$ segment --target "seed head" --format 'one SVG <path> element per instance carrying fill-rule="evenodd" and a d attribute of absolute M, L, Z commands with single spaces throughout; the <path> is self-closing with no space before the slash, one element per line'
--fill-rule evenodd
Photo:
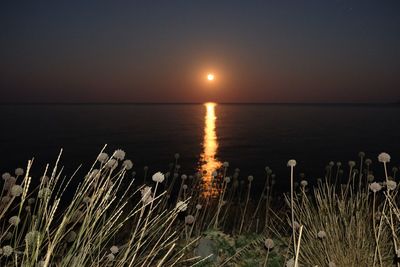
<path fill-rule="evenodd" d="M 115 257 L 114 254 L 111 253 L 106 256 L 108 261 L 114 261 Z"/>
<path fill-rule="evenodd" d="M 1 202 L 5 204 L 9 202 L 10 201 L 10 197 L 9 196 L 5 196 L 1 198 Z"/>
<path fill-rule="evenodd" d="M 14 251 L 12 247 L 8 245 L 7 245 L 2 248 L 3 250 L 3 255 L 7 257 L 8 257 L 9 255 L 10 257 L 13 252 Z"/>
<path fill-rule="evenodd" d="M 147 186 L 146 186 L 142 189 L 141 190 L 141 197 L 143 198 L 141 198 L 144 205 L 146 205 L 152 202 L 153 200 L 151 189 L 151 187 Z"/>
<path fill-rule="evenodd" d="M 379 154 L 378 157 L 378 161 L 384 163 L 390 162 L 391 157 L 390 156 L 388 153 L 383 152 Z"/>
<path fill-rule="evenodd" d="M 397 186 L 397 183 L 396 182 L 392 180 L 388 180 L 386 184 L 388 190 L 395 190 Z"/>
<path fill-rule="evenodd" d="M 187 203 L 186 203 L 182 201 L 178 201 L 176 205 L 176 209 L 180 212 L 182 212 L 186 210 L 187 208 Z"/>
<path fill-rule="evenodd" d="M 195 219 L 194 216 L 190 215 L 187 215 L 185 218 L 185 223 L 190 225 L 194 223 Z"/>
<path fill-rule="evenodd" d="M 119 252 L 119 248 L 117 246 L 113 245 L 110 249 L 111 253 L 114 254 L 118 253 Z"/>
<path fill-rule="evenodd" d="M 21 195 L 23 191 L 23 190 L 22 186 L 18 185 L 13 185 L 11 188 L 11 195 L 15 197 L 17 197 Z"/>
<path fill-rule="evenodd" d="M 11 177 L 10 173 L 7 172 L 2 174 L 2 179 L 6 181 Z"/>
<path fill-rule="evenodd" d="M 113 158 L 117 159 L 118 160 L 124 160 L 126 154 L 125 151 L 124 151 L 120 149 L 116 149 L 118 150 L 114 151 Z"/>
<path fill-rule="evenodd" d="M 104 152 L 102 153 L 100 153 L 97 158 L 97 159 L 99 162 L 104 164 L 109 158 L 108 154 Z"/>
<path fill-rule="evenodd" d="M 322 239 L 326 238 L 327 234 L 326 236 L 326 232 L 321 230 L 321 231 L 318 232 L 317 235 L 318 238 Z"/>
<path fill-rule="evenodd" d="M 374 175 L 370 174 L 369 173 L 367 177 L 368 181 L 368 182 L 372 182 L 374 179 Z"/>
<path fill-rule="evenodd" d="M 155 173 L 152 177 L 152 180 L 157 183 L 162 183 L 164 181 L 165 177 L 163 173 L 159 172 Z"/>
<path fill-rule="evenodd" d="M 350 167 L 354 167 L 356 165 L 355 161 L 349 161 L 348 164 Z"/>
<path fill-rule="evenodd" d="M 20 176 L 24 174 L 24 169 L 20 168 L 16 168 L 18 169 L 15 169 L 15 174 L 16 176 Z"/>
<path fill-rule="evenodd" d="M 375 193 L 381 190 L 382 188 L 382 187 L 379 183 L 375 182 L 374 182 L 370 184 L 369 187 L 371 191 Z"/>
<path fill-rule="evenodd" d="M 115 169 L 118 165 L 118 164 L 117 160 L 113 159 L 110 159 L 110 161 L 109 159 L 105 165 L 105 167 L 112 169 Z"/>
<path fill-rule="evenodd" d="M 13 226 L 17 226 L 20 222 L 20 218 L 17 216 L 13 216 L 9 219 L 9 223 Z"/>
<path fill-rule="evenodd" d="M 128 170 L 132 169 L 133 165 L 133 164 L 131 160 L 125 160 L 122 164 L 123 167 L 127 170 Z"/>
<path fill-rule="evenodd" d="M 297 163 L 296 160 L 292 159 L 288 161 L 287 165 L 288 167 L 292 167 L 296 166 Z"/>
<path fill-rule="evenodd" d="M 265 247 L 269 250 L 273 248 L 274 246 L 274 241 L 272 239 L 268 238 L 269 239 L 266 239 L 264 243 Z"/>
<path fill-rule="evenodd" d="M 69 243 L 70 243 L 74 242 L 77 236 L 76 232 L 74 231 L 72 231 L 68 233 L 66 237 L 66 241 Z"/>

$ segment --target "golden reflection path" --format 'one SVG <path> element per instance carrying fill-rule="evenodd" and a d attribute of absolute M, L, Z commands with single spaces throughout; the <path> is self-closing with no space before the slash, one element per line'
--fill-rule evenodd
<path fill-rule="evenodd" d="M 217 196 L 220 190 L 216 185 L 216 180 L 213 185 L 213 179 L 217 179 L 213 177 L 213 172 L 217 171 L 221 167 L 222 163 L 216 159 L 216 155 L 218 148 L 218 141 L 216 131 L 216 118 L 215 111 L 216 103 L 209 102 L 204 104 L 206 108 L 206 112 L 204 129 L 203 150 L 200 156 L 200 167 L 199 169 L 202 174 L 202 182 L 203 186 L 202 190 L 203 192 L 203 196 Z"/>

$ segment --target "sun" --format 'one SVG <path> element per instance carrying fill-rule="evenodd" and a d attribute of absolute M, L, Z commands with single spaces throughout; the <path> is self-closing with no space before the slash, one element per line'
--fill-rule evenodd
<path fill-rule="evenodd" d="M 210 73 L 207 75 L 207 80 L 209 81 L 213 81 L 215 77 L 214 74 Z"/>

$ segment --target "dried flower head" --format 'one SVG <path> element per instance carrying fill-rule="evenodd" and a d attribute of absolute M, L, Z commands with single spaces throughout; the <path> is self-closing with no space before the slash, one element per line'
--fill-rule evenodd
<path fill-rule="evenodd" d="M 190 215 L 187 215 L 185 218 L 185 223 L 190 225 L 194 223 L 195 219 L 194 216 Z"/>
<path fill-rule="evenodd" d="M 199 210 L 203 207 L 202 206 L 201 204 L 197 204 L 196 207 L 197 210 Z"/>
<path fill-rule="evenodd" d="M 266 239 L 264 243 L 265 247 L 269 250 L 273 248 L 274 246 L 274 241 L 272 239 L 268 238 L 269 239 Z"/>
<path fill-rule="evenodd" d="M 51 194 L 51 190 L 48 188 L 43 188 L 39 190 L 38 194 L 38 198 L 41 199 L 48 198 Z"/>
<path fill-rule="evenodd" d="M 146 205 L 152 202 L 153 200 L 151 189 L 151 188 L 152 187 L 146 186 L 142 189 L 141 190 L 141 198 L 144 205 Z"/>
<path fill-rule="evenodd" d="M 390 156 L 388 153 L 383 152 L 379 154 L 378 157 L 378 161 L 384 163 L 390 162 L 391 157 Z"/>
<path fill-rule="evenodd" d="M 176 209 L 180 212 L 182 212 L 186 210 L 187 208 L 187 203 L 186 203 L 182 201 L 178 201 L 176 205 Z"/>
<path fill-rule="evenodd" d="M 13 216 L 9 219 L 9 223 L 13 226 L 17 226 L 20 222 L 20 218 L 17 216 Z"/>
<path fill-rule="evenodd" d="M 296 166 L 297 163 L 296 160 L 292 159 L 288 161 L 287 165 L 288 167 L 292 167 Z"/>
<path fill-rule="evenodd" d="M 119 248 L 117 246 L 113 245 L 110 249 L 111 253 L 114 254 L 118 253 L 119 252 Z"/>
<path fill-rule="evenodd" d="M 370 174 L 369 173 L 367 177 L 368 181 L 368 182 L 372 182 L 374 179 L 374 175 Z"/>
<path fill-rule="evenodd" d="M 12 255 L 13 251 L 14 251 L 12 247 L 9 245 L 4 246 L 2 249 L 3 251 L 3 255 L 7 257 Z"/>
<path fill-rule="evenodd" d="M 11 177 L 10 173 L 7 172 L 2 174 L 2 179 L 6 181 Z"/>
<path fill-rule="evenodd" d="M 4 204 L 8 203 L 10 201 L 10 197 L 9 196 L 5 196 L 1 198 L 1 202 Z"/>
<path fill-rule="evenodd" d="M 27 246 L 32 246 L 36 243 L 38 238 L 39 238 L 39 232 L 34 230 L 35 231 L 31 231 L 27 233 L 25 237 L 25 242 L 29 245 Z"/>
<path fill-rule="evenodd" d="M 11 195 L 15 197 L 17 197 L 21 195 L 23 191 L 23 190 L 22 186 L 18 185 L 13 185 L 11 188 Z"/>
<path fill-rule="evenodd" d="M 360 158 L 364 158 L 365 156 L 365 152 L 361 151 L 358 153 L 358 155 Z"/>
<path fill-rule="evenodd" d="M 365 160 L 365 163 L 368 167 L 371 163 L 372 165 L 372 160 L 368 158 Z"/>
<path fill-rule="evenodd" d="M 116 149 L 118 150 L 114 151 L 113 157 L 118 160 L 124 160 L 126 154 L 125 151 L 124 151 L 120 149 Z"/>
<path fill-rule="evenodd" d="M 15 169 L 15 174 L 16 176 L 20 176 L 24 174 L 24 169 L 20 168 L 16 168 L 18 169 Z"/>
<path fill-rule="evenodd" d="M 231 179 L 231 178 L 227 176 L 227 177 L 224 178 L 224 180 L 226 183 L 230 183 Z"/>
<path fill-rule="evenodd" d="M 386 184 L 388 190 L 395 190 L 397 186 L 397 183 L 396 182 L 392 180 L 388 180 Z"/>
<path fill-rule="evenodd" d="M 224 168 L 228 168 L 229 166 L 229 162 L 225 161 L 224 163 L 223 161 L 223 166 Z"/>
<path fill-rule="evenodd" d="M 302 180 L 300 183 L 300 184 L 302 187 L 306 187 L 308 184 L 309 183 L 305 180 Z"/>
<path fill-rule="evenodd" d="M 356 165 L 355 161 L 349 161 L 348 164 L 350 167 L 354 167 Z"/>
<path fill-rule="evenodd" d="M 326 236 L 326 232 L 321 230 L 321 231 L 318 232 L 317 235 L 318 238 L 322 239 L 326 238 L 327 234 Z"/>
<path fill-rule="evenodd" d="M 98 169 L 93 169 L 89 175 L 90 177 L 94 178 L 98 176 L 100 174 L 100 170 Z"/>
<path fill-rule="evenodd" d="M 165 177 L 163 173 L 159 172 L 155 173 L 152 177 L 152 180 L 157 183 L 162 183 L 164 181 Z"/>
<path fill-rule="evenodd" d="M 49 179 L 49 177 L 45 175 L 40 178 L 41 183 L 45 183 L 43 184 L 48 183 Z"/>
<path fill-rule="evenodd" d="M 115 257 L 114 254 L 111 253 L 106 256 L 108 261 L 114 261 Z"/>
<path fill-rule="evenodd" d="M 182 186 L 183 190 L 187 190 L 188 188 L 188 186 L 189 185 L 185 184 Z"/>
<path fill-rule="evenodd" d="M 126 160 L 122 163 L 122 167 L 123 167 L 127 170 L 128 170 L 132 169 L 133 165 L 133 164 L 131 160 Z"/>
<path fill-rule="evenodd" d="M 186 174 L 182 174 L 181 177 L 182 180 L 186 180 L 187 179 L 187 175 Z"/>
<path fill-rule="evenodd" d="M 251 175 L 248 176 L 248 181 L 251 182 L 254 180 L 254 177 Z"/>
<path fill-rule="evenodd" d="M 97 159 L 99 162 L 104 164 L 109 158 L 108 154 L 104 152 L 102 153 L 100 153 L 97 158 Z"/>
<path fill-rule="evenodd" d="M 76 232 L 74 231 L 70 231 L 66 236 L 66 240 L 69 244 L 70 243 L 74 242 L 77 236 Z"/>
<path fill-rule="evenodd" d="M 382 187 L 379 183 L 375 182 L 374 182 L 370 184 L 369 187 L 371 191 L 375 193 L 381 190 L 382 188 Z"/>
<path fill-rule="evenodd" d="M 5 190 L 7 190 L 11 189 L 11 188 L 16 182 L 16 178 L 12 176 L 10 177 L 5 181 L 5 185 L 4 186 Z"/>
<path fill-rule="evenodd" d="M 105 165 L 105 167 L 112 169 L 115 169 L 118 165 L 118 164 L 117 160 L 113 159 L 110 159 L 110 161 L 109 159 Z"/>

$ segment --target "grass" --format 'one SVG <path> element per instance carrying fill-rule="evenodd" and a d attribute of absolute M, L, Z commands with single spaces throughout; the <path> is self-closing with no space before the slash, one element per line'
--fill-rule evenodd
<path fill-rule="evenodd" d="M 290 168 L 287 176 L 291 183 L 291 192 L 283 195 L 287 205 L 282 205 L 277 201 L 279 194 L 273 190 L 275 183 L 275 175 L 270 168 L 266 168 L 264 187 L 255 194 L 253 176 L 242 177 L 239 169 L 230 170 L 227 162 L 213 175 L 212 188 L 202 186 L 204 173 L 183 174 L 179 164 L 179 154 L 175 154 L 175 161 L 165 173 L 149 174 L 146 168 L 143 176 L 136 180 L 132 173 L 132 162 L 125 160 L 125 151 L 117 150 L 109 157 L 103 150 L 91 167 L 85 171 L 79 169 L 70 176 L 64 175 L 58 158 L 54 166 L 47 165 L 40 177 L 34 177 L 31 171 L 33 160 L 29 161 L 25 170 L 17 169 L 14 175 L 3 173 L 0 210 L 0 266 L 7 266 L 295 266 L 399 266 L 400 251 L 399 246 L 400 213 L 397 184 L 395 180 L 397 168 L 389 169 L 390 156 L 384 153 L 378 156 L 379 164 L 373 164 L 363 153 L 359 153 L 359 160 L 349 162 L 348 166 L 338 163 L 329 162 L 323 176 L 313 185 L 309 185 L 304 174 L 296 175 L 296 163 L 293 159 L 287 163 Z"/>

